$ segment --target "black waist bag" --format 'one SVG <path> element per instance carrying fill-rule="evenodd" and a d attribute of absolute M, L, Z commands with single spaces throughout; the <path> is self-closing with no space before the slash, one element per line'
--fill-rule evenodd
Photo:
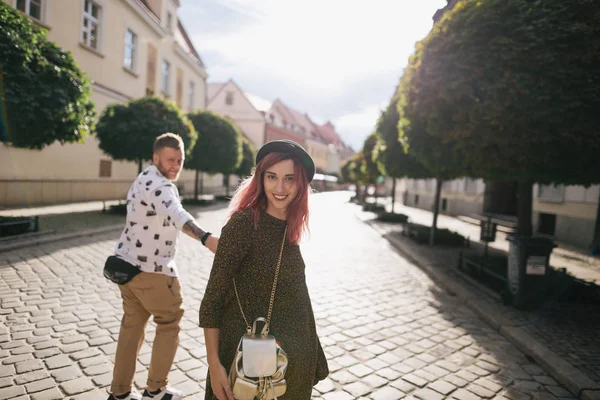
<path fill-rule="evenodd" d="M 134 278 L 141 271 L 138 267 L 134 266 L 118 257 L 114 255 L 107 257 L 104 268 L 103 273 L 106 278 L 111 281 L 120 285 L 126 284 Z"/>

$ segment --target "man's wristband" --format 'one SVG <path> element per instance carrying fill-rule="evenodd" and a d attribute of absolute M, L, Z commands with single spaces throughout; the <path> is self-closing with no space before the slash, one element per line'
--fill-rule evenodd
<path fill-rule="evenodd" d="M 206 246 L 206 243 L 205 243 L 207 239 L 212 233 L 210 232 L 205 232 L 200 239 L 200 240 L 202 244 L 202 245 Z"/>

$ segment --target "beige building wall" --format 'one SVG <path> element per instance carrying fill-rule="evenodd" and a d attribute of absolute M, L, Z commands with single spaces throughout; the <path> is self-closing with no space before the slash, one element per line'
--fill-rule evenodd
<path fill-rule="evenodd" d="M 557 241 L 585 249 L 591 248 L 595 234 L 595 226 L 598 215 L 598 206 L 600 198 L 600 185 L 594 185 L 588 188 L 582 186 L 546 185 L 534 185 L 533 192 L 533 221 L 534 233 L 542 230 L 542 219 L 549 219 L 554 221 L 553 234 Z M 442 211 L 442 204 L 439 210 L 450 215 L 467 215 L 472 213 L 479 214 L 483 212 L 483 208 L 485 193 L 485 183 L 482 179 L 475 180 L 467 178 L 463 178 L 445 183 L 442 189 L 441 200 L 446 199 L 446 209 Z M 401 199 L 405 205 L 431 210 L 434 204 L 435 186 L 435 180 L 402 180 L 402 189 L 397 188 L 397 199 Z"/>
<path fill-rule="evenodd" d="M 561 242 L 584 248 L 590 248 L 594 239 L 596 219 L 598 215 L 598 205 L 600 198 L 600 185 L 594 185 L 588 188 L 582 186 L 546 185 L 535 185 L 534 190 L 533 219 L 534 229 L 540 230 L 543 217 L 549 217 L 554 220 L 554 236 Z"/>
<path fill-rule="evenodd" d="M 247 98 L 244 93 L 232 80 L 222 84 L 209 84 L 212 93 L 209 99 L 207 108 L 214 112 L 229 118 L 235 122 L 237 126 L 241 129 L 245 137 L 249 139 L 256 148 L 260 148 L 264 142 L 265 134 L 265 121 L 264 117 Z"/>
<path fill-rule="evenodd" d="M 326 171 L 328 168 L 328 154 L 329 150 L 327 145 L 315 140 L 306 138 L 306 150 L 314 160 L 316 168 L 318 168 L 323 171 Z"/>
<path fill-rule="evenodd" d="M 72 53 L 79 66 L 93 82 L 92 99 L 99 117 L 108 104 L 121 103 L 144 96 L 148 93 L 161 96 L 177 102 L 186 111 L 206 107 L 206 72 L 180 27 L 176 16 L 179 2 L 174 0 L 161 0 L 147 1 L 154 11 L 147 9 L 140 0 L 95 0 L 99 27 L 95 49 L 84 43 L 82 32 L 85 0 L 44 1 L 40 19 L 33 21 L 48 30 L 48 39 Z M 137 173 L 137 165 L 131 162 L 115 161 L 101 151 L 95 136 L 89 136 L 84 143 L 66 144 L 55 143 L 39 151 L 12 148 L 0 143 L 0 206 L 8 207 L 123 198 Z M 125 67 L 125 38 L 128 30 L 136 35 L 133 64 Z M 186 193 L 193 192 L 194 172 L 183 170 L 178 186 Z M 100 177 L 101 161 L 110 163 L 110 177 Z M 168 79 L 164 80 L 161 73 L 163 59 L 170 64 Z M 154 76 L 149 71 L 149 54 L 154 60 Z M 205 179 L 205 188 L 210 188 L 216 179 Z M 16 0 L 1 0 L 16 8 Z M 166 25 L 170 13 L 170 28 Z"/>
<path fill-rule="evenodd" d="M 335 145 L 333 144 L 328 144 L 327 164 L 327 168 L 324 170 L 328 173 L 340 174 L 341 164 L 341 157 Z"/>

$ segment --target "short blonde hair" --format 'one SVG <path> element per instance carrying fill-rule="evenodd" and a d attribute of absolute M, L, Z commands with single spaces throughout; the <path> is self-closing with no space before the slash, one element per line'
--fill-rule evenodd
<path fill-rule="evenodd" d="M 182 139 L 179 135 L 172 133 L 168 132 L 161 135 L 157 137 L 154 143 L 153 148 L 153 153 L 158 153 L 162 149 L 166 147 L 172 148 L 178 150 L 184 151 L 184 144 Z"/>

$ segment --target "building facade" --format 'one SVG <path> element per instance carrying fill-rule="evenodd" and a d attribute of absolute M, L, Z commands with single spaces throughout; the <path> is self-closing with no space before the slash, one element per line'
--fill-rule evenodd
<path fill-rule="evenodd" d="M 303 131 L 295 120 L 293 116 L 289 111 L 288 107 L 277 98 L 273 103 L 270 108 L 265 114 L 266 125 L 265 136 L 265 143 L 274 140 L 281 140 L 285 139 L 294 141 L 306 148 L 306 132 Z"/>
<path fill-rule="evenodd" d="M 256 148 L 260 148 L 264 144 L 266 123 L 264 113 L 257 109 L 254 104 L 246 94 L 232 79 L 225 83 L 209 83 L 207 87 L 208 89 L 208 101 L 207 108 L 212 111 L 229 118 L 239 127 L 243 134 Z"/>
<path fill-rule="evenodd" d="M 148 95 L 160 96 L 175 102 L 185 111 L 206 107 L 206 68 L 177 16 L 180 5 L 179 0 L 80 0 L 60 1 L 38 0 L 1 0 L 17 9 L 48 32 L 47 38 L 72 53 L 79 66 L 92 81 L 92 99 L 99 117 L 107 105 L 125 102 Z M 0 143 L 0 206 L 8 207 L 124 198 L 133 178 L 137 175 L 137 165 L 132 162 L 115 161 L 99 149 L 97 139 L 92 135 L 82 144 L 53 144 L 39 151 L 12 148 Z M 178 186 L 185 192 L 193 191 L 194 171 L 183 170 Z M 212 182 L 209 178 L 204 184 L 210 186 Z"/>

